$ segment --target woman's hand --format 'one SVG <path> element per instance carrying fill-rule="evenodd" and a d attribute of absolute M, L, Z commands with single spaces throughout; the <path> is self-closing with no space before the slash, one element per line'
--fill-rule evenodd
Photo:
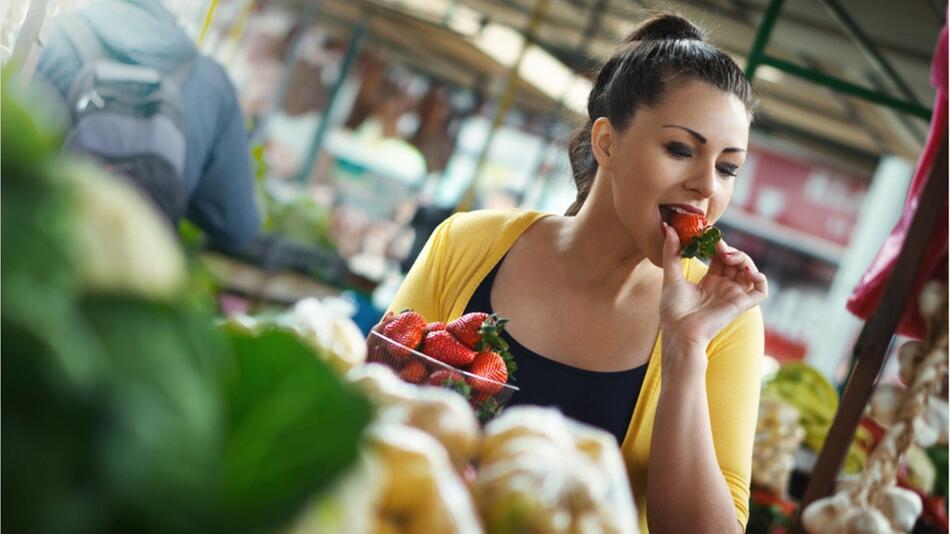
<path fill-rule="evenodd" d="M 714 336 L 742 313 L 760 303 L 768 295 L 768 284 L 765 276 L 759 272 L 747 254 L 730 247 L 722 240 L 717 244 L 717 255 L 711 259 L 708 272 L 697 285 L 690 283 L 683 275 L 680 265 L 680 242 L 675 231 L 664 223 L 665 237 L 663 256 L 664 277 L 660 303 L 660 314 L 664 346 L 672 345 L 700 347 L 702 355 Z"/>
<path fill-rule="evenodd" d="M 378 345 L 383 342 L 377 336 L 370 334 L 366 340 L 368 360 L 374 360 L 374 351 Z M 394 312 L 388 311 L 382 318 L 371 330 L 373 332 L 381 332 L 384 327 L 395 318 Z"/>

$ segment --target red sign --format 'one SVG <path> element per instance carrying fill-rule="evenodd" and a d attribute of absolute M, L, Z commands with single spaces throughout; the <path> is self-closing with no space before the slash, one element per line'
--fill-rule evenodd
<path fill-rule="evenodd" d="M 753 148 L 737 179 L 732 204 L 733 208 L 764 217 L 786 226 L 840 245 L 847 245 L 857 219 L 861 205 L 868 188 L 868 180 L 861 177 L 818 165 L 784 156 L 778 153 L 759 148 Z"/>

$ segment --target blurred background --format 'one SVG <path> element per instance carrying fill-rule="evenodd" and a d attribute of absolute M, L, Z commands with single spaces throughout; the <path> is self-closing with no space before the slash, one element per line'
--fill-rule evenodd
<path fill-rule="evenodd" d="M 837 389 L 845 379 L 861 322 L 845 309 L 845 301 L 900 216 L 918 157 L 925 145 L 935 94 L 930 77 L 931 59 L 948 9 L 945 0 L 787 0 L 289 0 L 165 0 L 165 4 L 201 51 L 221 63 L 235 88 L 244 118 L 262 226 L 256 238 L 236 251 L 216 249 L 187 221 L 179 227 L 180 238 L 197 252 L 212 279 L 219 314 L 277 311 L 304 297 L 342 296 L 354 305 L 356 323 L 365 334 L 376 323 L 433 228 L 456 210 L 513 207 L 562 213 L 575 197 L 566 147 L 571 131 L 583 122 L 591 75 L 627 32 L 654 9 L 671 9 L 692 19 L 749 74 L 761 102 L 752 131 L 749 156 L 738 177 L 733 202 L 720 224 L 732 245 L 747 251 L 770 280 L 770 298 L 762 305 L 766 329 L 765 377 L 773 376 L 782 364 L 803 361 Z M 26 71 L 34 66 L 54 15 L 96 2 L 73 0 L 2 1 L 2 41 L 4 60 L 14 55 L 24 33 L 37 39 L 20 52 Z M 897 358 L 890 358 L 881 383 L 897 381 Z"/>
<path fill-rule="evenodd" d="M 845 299 L 899 215 L 917 156 L 923 148 L 934 94 L 929 75 L 933 47 L 945 16 L 945 1 L 921 0 L 901 4 L 899 17 L 892 1 L 716 0 L 674 2 L 605 0 L 384 0 L 370 1 L 166 0 L 166 5 L 203 50 L 224 65 L 238 93 L 256 166 L 259 207 L 265 216 L 261 236 L 235 256 L 209 258 L 222 278 L 223 302 L 240 307 L 287 302 L 309 293 L 322 295 L 348 289 L 361 301 L 363 327 L 373 324 L 432 229 L 454 210 L 513 207 L 563 212 L 575 196 L 566 149 L 569 133 L 583 121 L 590 76 L 624 35 L 652 9 L 672 9 L 694 20 L 752 76 L 761 104 L 752 131 L 750 156 L 737 180 L 733 203 L 721 223 L 733 244 L 749 252 L 770 280 L 771 294 L 764 306 L 770 364 L 804 359 L 832 380 L 841 380 L 860 323 L 844 309 Z M 4 46 L 10 50 L 30 1 L 5 1 Z M 48 13 L 86 6 L 88 0 L 46 1 Z"/>

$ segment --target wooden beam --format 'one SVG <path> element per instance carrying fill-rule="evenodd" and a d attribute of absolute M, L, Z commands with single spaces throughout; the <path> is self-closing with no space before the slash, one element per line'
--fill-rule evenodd
<path fill-rule="evenodd" d="M 905 240 L 877 308 L 865 323 L 854 349 L 855 365 L 850 375 L 835 417 L 813 470 L 810 481 L 797 513 L 792 533 L 804 533 L 801 521 L 802 511 L 811 503 L 832 494 L 841 467 L 885 361 L 888 347 L 907 303 L 911 300 L 911 292 L 916 281 L 923 257 L 934 231 L 941 208 L 947 202 L 948 184 L 948 147 L 946 133 L 943 131 L 943 139 L 925 185 Z"/>

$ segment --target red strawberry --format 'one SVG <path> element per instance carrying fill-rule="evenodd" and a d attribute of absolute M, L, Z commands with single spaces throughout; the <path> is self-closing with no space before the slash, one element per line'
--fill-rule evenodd
<path fill-rule="evenodd" d="M 499 384 L 483 380 L 470 380 L 470 385 L 473 390 L 490 394 L 494 394 L 501 390 L 503 384 L 507 383 L 508 375 L 507 366 L 504 360 L 498 353 L 491 351 L 484 351 L 477 354 L 468 369 L 469 373 L 497 382 L 499 382 Z"/>
<path fill-rule="evenodd" d="M 454 382 L 463 380 L 463 377 L 460 373 L 444 369 L 438 370 L 432 373 L 428 380 L 428 384 L 432 385 L 441 386 L 445 385 L 448 382 Z"/>
<path fill-rule="evenodd" d="M 417 359 L 413 359 L 407 363 L 400 372 L 399 375 L 401 379 L 407 382 L 415 384 L 420 384 L 427 381 L 429 377 L 427 368 L 423 362 Z"/>
<path fill-rule="evenodd" d="M 693 239 L 702 234 L 704 229 L 708 226 L 708 221 L 702 214 L 696 213 L 684 213 L 673 211 L 670 216 L 668 223 L 676 232 L 679 238 L 681 246 L 685 247 L 692 243 Z"/>
<path fill-rule="evenodd" d="M 382 335 L 404 346 L 413 349 L 417 349 L 425 334 L 426 322 L 424 318 L 419 314 L 410 310 L 401 313 L 397 316 L 382 329 Z M 389 353 L 394 357 L 399 358 L 407 358 L 410 353 L 404 348 L 388 343 L 386 345 Z"/>
<path fill-rule="evenodd" d="M 429 378 L 427 383 L 434 386 L 445 387 L 458 393 L 467 399 L 471 396 L 471 389 L 461 373 L 443 369 L 434 372 Z"/>
<path fill-rule="evenodd" d="M 485 320 L 489 318 L 488 314 L 480 312 L 475 312 L 466 314 L 448 324 L 446 330 L 470 349 L 476 349 L 479 343 L 482 339 L 480 329 Z"/>
<path fill-rule="evenodd" d="M 681 247 L 681 257 L 697 257 L 701 259 L 709 259 L 716 255 L 716 246 L 721 237 L 720 231 L 716 228 L 709 225 L 708 221 L 702 214 L 694 213 L 684 213 L 673 211 L 669 218 L 669 224 L 676 232 L 679 238 Z"/>
<path fill-rule="evenodd" d="M 443 322 L 437 322 L 432 322 L 427 324 L 425 332 L 427 333 L 434 331 L 446 330 L 447 325 Z"/>
<path fill-rule="evenodd" d="M 427 334 L 423 344 L 422 352 L 429 356 L 454 367 L 463 367 L 471 363 L 475 356 L 474 352 L 470 350 L 447 331 L 435 331 Z"/>

